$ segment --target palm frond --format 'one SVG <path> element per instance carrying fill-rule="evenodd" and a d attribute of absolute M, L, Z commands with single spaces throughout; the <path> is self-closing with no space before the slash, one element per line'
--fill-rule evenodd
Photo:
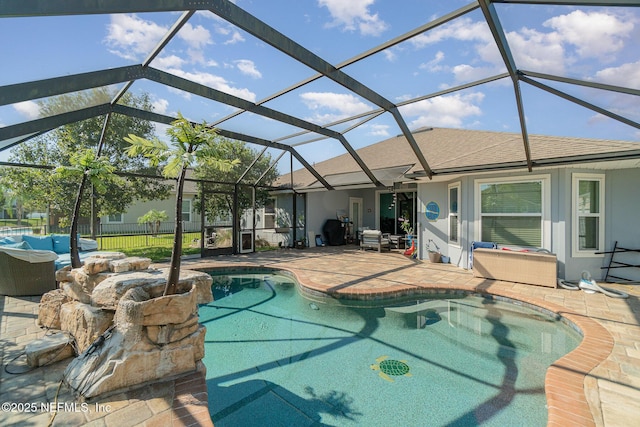
<path fill-rule="evenodd" d="M 123 139 L 130 144 L 126 149 L 126 154 L 132 157 L 141 156 L 149 159 L 152 166 L 158 166 L 158 164 L 168 159 L 170 150 L 169 146 L 164 142 L 156 138 L 152 140 L 146 139 L 133 134 L 130 134 Z"/>
<path fill-rule="evenodd" d="M 164 167 L 162 173 L 166 178 L 176 178 L 180 172 L 182 168 L 183 164 L 182 160 L 180 156 L 172 156 Z"/>

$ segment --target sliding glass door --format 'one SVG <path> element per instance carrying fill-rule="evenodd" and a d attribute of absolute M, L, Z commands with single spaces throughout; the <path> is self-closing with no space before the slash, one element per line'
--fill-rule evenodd
<path fill-rule="evenodd" d="M 379 206 L 380 206 L 379 219 L 380 230 L 384 233 L 395 234 L 406 234 L 402 227 L 403 221 L 408 221 L 414 231 L 416 229 L 417 207 L 417 194 L 415 191 L 405 192 L 380 193 Z"/>

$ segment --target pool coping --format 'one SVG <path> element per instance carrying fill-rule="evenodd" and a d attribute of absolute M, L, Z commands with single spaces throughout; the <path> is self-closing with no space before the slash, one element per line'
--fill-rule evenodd
<path fill-rule="evenodd" d="M 295 277 L 303 293 L 326 295 L 335 299 L 350 300 L 381 301 L 394 298 L 408 298 L 455 292 L 493 296 L 520 302 L 534 309 L 558 316 L 570 324 L 582 335 L 583 339 L 576 348 L 551 364 L 545 375 L 545 393 L 547 401 L 548 415 L 547 426 L 565 427 L 570 426 L 595 426 L 596 423 L 586 396 L 585 381 L 591 371 L 607 359 L 613 350 L 614 339 L 606 328 L 594 320 L 557 304 L 504 289 L 494 288 L 490 289 L 482 283 L 478 285 L 468 285 L 425 283 L 417 283 L 412 286 L 401 284 L 379 287 L 374 290 L 353 288 L 346 289 L 339 287 L 329 288 L 324 285 L 316 283 L 304 272 L 295 268 L 284 266 L 268 266 L 252 263 L 232 263 L 224 265 L 207 266 L 206 269 L 222 270 L 232 268 L 260 268 L 288 272 Z M 500 281 L 490 281 L 495 284 Z"/>

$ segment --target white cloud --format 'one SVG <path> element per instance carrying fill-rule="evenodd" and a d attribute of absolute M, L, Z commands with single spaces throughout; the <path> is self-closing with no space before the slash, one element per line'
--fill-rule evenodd
<path fill-rule="evenodd" d="M 506 71 L 506 67 L 499 68 L 490 66 L 484 67 L 477 67 L 467 64 L 459 64 L 450 69 L 453 74 L 455 81 L 459 83 L 470 82 L 475 81 L 492 76 L 494 76 L 499 73 Z M 448 88 L 449 86 L 443 84 L 442 89 Z M 510 84 L 510 80 L 504 82 L 501 84 Z"/>
<path fill-rule="evenodd" d="M 231 34 L 231 37 L 227 39 L 224 43 L 225 45 L 236 44 L 242 42 L 246 41 L 245 40 L 241 33 L 237 31 L 233 31 Z"/>
<path fill-rule="evenodd" d="M 315 112 L 314 117 L 308 120 L 318 123 L 327 123 L 362 113 L 371 109 L 368 105 L 355 96 L 350 94 L 343 94 L 328 92 L 309 92 L 299 95 L 307 107 Z"/>
<path fill-rule="evenodd" d="M 357 30 L 363 35 L 367 35 L 378 36 L 388 28 L 388 24 L 379 18 L 377 13 L 372 14 L 369 9 L 376 0 L 318 0 L 319 6 L 327 7 L 334 21 L 326 25 L 330 27 L 337 26 L 342 26 L 344 31 L 353 31 Z"/>
<path fill-rule="evenodd" d="M 371 129 L 370 130 L 367 135 L 378 137 L 387 137 L 390 135 L 389 132 L 389 125 L 374 124 L 369 127 Z"/>
<path fill-rule="evenodd" d="M 445 56 L 444 51 L 438 51 L 430 62 L 421 64 L 419 68 L 432 72 L 447 71 L 452 72 L 456 81 L 461 82 L 467 82 L 483 78 L 503 71 L 505 67 L 488 27 L 484 21 L 473 22 L 469 17 L 457 20 L 426 33 L 421 34 L 411 39 L 411 43 L 415 48 L 420 49 L 430 45 L 451 40 L 474 43 L 472 51 L 476 53 L 477 57 L 471 60 L 475 62 L 481 61 L 490 65 L 480 66 L 468 64 L 448 65 L 444 64 Z"/>
<path fill-rule="evenodd" d="M 446 96 L 442 96 L 430 99 L 420 101 L 415 103 L 400 107 L 401 113 L 407 117 L 417 117 L 409 123 L 410 127 L 414 129 L 426 126 L 459 127 L 463 127 L 463 121 L 470 117 L 482 115 L 482 111 L 479 105 L 484 98 L 484 94 L 480 92 L 474 92 L 466 94 L 457 94 Z"/>
<path fill-rule="evenodd" d="M 409 100 L 414 98 L 416 96 L 414 95 L 408 94 L 404 94 L 396 97 L 395 98 L 396 101 L 401 102 Z"/>
<path fill-rule="evenodd" d="M 245 88 L 237 88 L 232 86 L 222 77 L 210 73 L 200 72 L 189 72 L 178 69 L 172 69 L 167 71 L 181 77 L 204 85 L 255 103 L 256 98 L 256 94 Z"/>
<path fill-rule="evenodd" d="M 394 50 L 395 49 L 390 48 L 382 51 L 383 55 L 384 55 L 386 60 L 390 62 L 394 62 L 397 58 L 397 56 Z"/>
<path fill-rule="evenodd" d="M 13 108 L 20 114 L 30 120 L 36 119 L 36 118 L 40 117 L 40 107 L 36 102 L 32 101 L 23 101 L 25 102 L 20 102 L 13 105 Z"/>
<path fill-rule="evenodd" d="M 160 114 L 166 114 L 168 107 L 169 103 L 168 100 L 164 99 L 157 99 L 152 102 L 153 111 Z"/>
<path fill-rule="evenodd" d="M 586 13 L 581 10 L 576 10 L 568 14 L 557 16 L 545 21 L 543 25 L 553 29 L 560 37 L 563 42 L 574 45 L 579 56 L 585 58 L 596 58 L 600 60 L 611 60 L 614 54 L 624 48 L 624 39 L 628 38 L 634 27 L 634 23 L 630 19 L 626 21 L 622 18 L 609 13 L 595 12 Z"/>
<path fill-rule="evenodd" d="M 196 63 L 205 64 L 206 62 L 205 58 L 204 51 L 199 49 L 192 49 L 190 48 L 186 50 L 189 57 L 191 63 Z"/>
<path fill-rule="evenodd" d="M 250 60 L 244 59 L 234 61 L 234 62 L 241 73 L 249 76 L 255 79 L 258 79 L 262 77 L 262 75 L 256 67 L 254 62 Z"/>
<path fill-rule="evenodd" d="M 518 32 L 511 32 L 506 35 L 513 53 L 515 61 L 519 68 L 530 70 L 541 70 L 547 73 L 554 74 L 563 74 L 567 63 L 573 62 L 566 57 L 565 50 L 561 39 L 557 33 L 544 33 L 531 29 L 524 28 Z"/>
<path fill-rule="evenodd" d="M 110 16 L 111 20 L 107 28 L 108 33 L 104 40 L 111 52 L 126 59 L 133 60 L 139 60 L 150 54 L 156 46 L 161 38 L 166 34 L 168 28 L 140 18 L 134 14 L 130 15 L 126 14 L 115 14 Z"/>
<path fill-rule="evenodd" d="M 485 43 L 494 42 L 488 27 L 484 21 L 478 21 L 474 22 L 469 18 L 464 18 L 453 21 L 449 24 L 441 26 L 412 38 L 408 41 L 417 48 L 422 48 L 426 46 L 444 41 L 448 39 L 452 39 L 464 41 L 473 41 Z"/>
<path fill-rule="evenodd" d="M 185 64 L 185 60 L 175 55 L 171 55 L 162 57 L 157 57 L 152 61 L 153 66 L 159 69 L 163 70 L 173 68 L 181 68 Z"/>
<path fill-rule="evenodd" d="M 181 28 L 178 34 L 179 38 L 185 41 L 188 46 L 187 53 L 192 63 L 206 63 L 205 55 L 203 50 L 206 45 L 214 44 L 213 43 L 210 32 L 201 25 L 195 27 L 188 23 Z"/>
<path fill-rule="evenodd" d="M 607 68 L 599 71 L 595 74 L 595 80 L 603 83 L 631 88 L 640 89 L 640 61 L 637 62 L 624 64 L 618 67 Z"/>
<path fill-rule="evenodd" d="M 212 44 L 211 36 L 209 31 L 200 25 L 194 27 L 190 24 L 186 23 L 180 30 L 178 33 L 178 37 L 185 41 L 191 48 L 196 49 L 200 49 L 204 48 L 207 44 Z"/>
<path fill-rule="evenodd" d="M 445 56 L 444 52 L 438 51 L 432 60 L 426 63 L 420 64 L 419 68 L 424 69 L 431 72 L 435 72 L 442 71 L 445 67 L 442 66 L 441 63 L 444 60 Z"/>
<path fill-rule="evenodd" d="M 509 46 L 518 68 L 530 70 L 538 70 L 548 73 L 561 75 L 580 58 L 596 58 L 602 61 L 609 61 L 624 48 L 625 41 L 629 38 L 634 28 L 634 18 L 602 12 L 585 12 L 577 10 L 567 14 L 553 17 L 542 23 L 547 30 L 524 27 L 506 34 Z M 473 50 L 468 49 L 476 54 L 475 58 L 471 57 L 467 64 L 460 64 L 443 68 L 445 63 L 437 61 L 437 57 L 427 63 L 422 64 L 420 68 L 432 71 L 452 71 L 456 81 L 469 81 L 485 77 L 505 70 L 505 66 L 491 34 L 485 22 L 464 18 L 452 22 L 412 38 L 409 42 L 417 49 L 449 40 L 474 43 Z M 480 61 L 486 62 L 484 66 L 478 65 Z"/>

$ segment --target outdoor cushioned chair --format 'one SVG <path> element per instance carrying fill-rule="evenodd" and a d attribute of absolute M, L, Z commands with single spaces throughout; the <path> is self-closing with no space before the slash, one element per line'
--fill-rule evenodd
<path fill-rule="evenodd" d="M 15 296 L 42 295 L 47 292 L 56 288 L 55 273 L 55 261 L 57 257 L 55 253 L 49 251 L 8 248 L 0 246 L 0 295 Z"/>
<path fill-rule="evenodd" d="M 377 249 L 379 253 L 383 247 L 390 251 L 390 242 L 388 233 L 383 234 L 380 230 L 363 230 L 360 245 L 361 249 L 372 248 Z"/>

